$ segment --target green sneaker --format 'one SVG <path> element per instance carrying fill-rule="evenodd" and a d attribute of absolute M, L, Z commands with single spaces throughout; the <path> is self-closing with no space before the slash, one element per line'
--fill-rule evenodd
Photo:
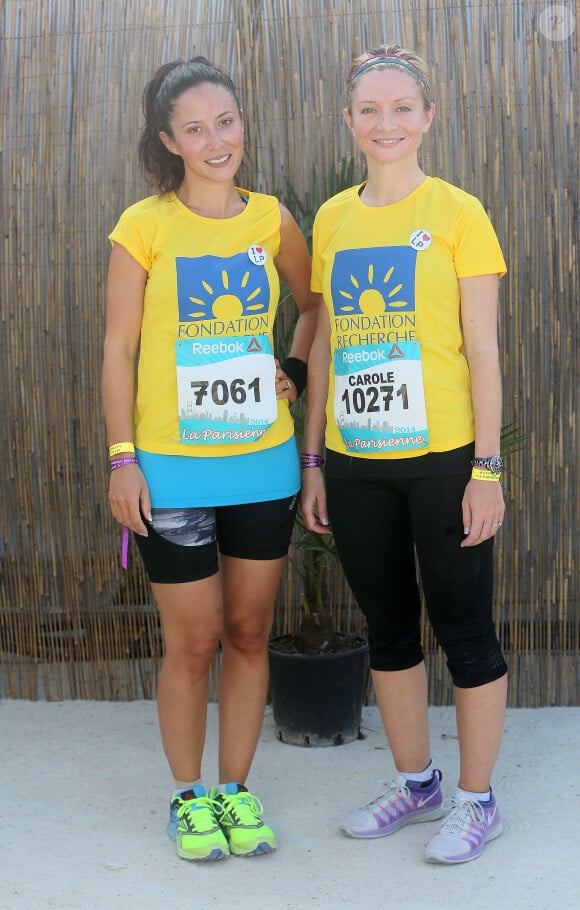
<path fill-rule="evenodd" d="M 205 861 L 223 859 L 229 855 L 228 843 L 221 829 L 218 818 L 222 811 L 221 805 L 205 793 L 205 788 L 199 784 L 190 789 L 173 795 L 170 805 L 170 818 L 166 832 L 176 843 L 178 855 L 184 859 Z"/>
<path fill-rule="evenodd" d="M 274 834 L 270 827 L 263 822 L 262 817 L 263 807 L 259 799 L 250 793 L 244 785 L 233 782 L 227 784 L 224 793 L 220 793 L 217 787 L 212 788 L 208 797 L 220 804 L 222 810 L 219 816 L 219 823 L 227 839 L 231 853 L 240 856 L 252 856 L 272 852 L 276 847 L 276 842 Z"/>

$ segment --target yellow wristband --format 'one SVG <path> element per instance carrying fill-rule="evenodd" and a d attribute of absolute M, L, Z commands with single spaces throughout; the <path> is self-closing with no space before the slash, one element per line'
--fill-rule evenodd
<path fill-rule="evenodd" d="M 501 477 L 501 473 L 495 474 L 490 471 L 484 469 L 473 467 L 471 475 L 472 479 L 495 482 L 499 482 Z"/>
<path fill-rule="evenodd" d="M 119 454 L 124 453 L 130 453 L 135 454 L 135 449 L 133 443 L 129 442 L 122 442 L 111 445 L 109 448 L 109 458 Z"/>

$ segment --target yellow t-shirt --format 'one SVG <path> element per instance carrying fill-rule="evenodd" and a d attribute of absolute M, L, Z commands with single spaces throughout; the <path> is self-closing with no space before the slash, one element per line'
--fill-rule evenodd
<path fill-rule="evenodd" d="M 327 404 L 326 444 L 329 449 L 358 457 L 381 458 L 411 457 L 458 448 L 474 440 L 474 424 L 469 370 L 464 352 L 460 318 L 459 278 L 490 274 L 504 275 L 506 267 L 498 241 L 485 210 L 476 198 L 440 179 L 427 177 L 418 188 L 398 203 L 382 207 L 367 207 L 359 197 L 360 186 L 349 188 L 327 201 L 318 212 L 314 223 L 312 290 L 322 294 L 330 315 L 332 363 Z M 397 357 L 405 361 L 416 382 L 417 368 L 422 375 L 422 392 L 414 397 L 424 399 L 425 434 L 417 432 L 421 418 L 411 427 L 390 427 L 385 420 L 404 402 L 407 386 L 397 378 Z M 374 371 L 340 377 L 336 357 L 382 364 Z M 401 429 L 401 447 L 377 444 L 379 430 L 370 430 L 375 410 L 392 436 Z M 356 422 L 357 444 L 370 447 L 357 449 L 345 429 L 351 418 Z M 375 443 L 359 442 L 367 427 Z M 362 368 L 346 364 L 344 371 Z M 405 422 L 403 410 L 395 422 Z"/>
<path fill-rule="evenodd" d="M 294 431 L 286 398 L 271 405 L 274 423 L 261 435 L 254 433 L 254 441 L 244 441 L 252 432 L 235 434 L 231 428 L 221 433 L 218 443 L 208 444 L 197 431 L 184 430 L 196 405 L 209 426 L 216 425 L 217 417 L 206 412 L 227 400 L 225 421 L 232 421 L 236 410 L 246 420 L 241 396 L 259 395 L 244 378 L 231 379 L 236 373 L 219 372 L 225 352 L 244 346 L 255 353 L 256 347 L 273 349 L 273 326 L 279 298 L 279 279 L 274 262 L 279 251 L 281 214 L 278 202 L 273 196 L 237 190 L 248 201 L 242 213 L 226 220 L 206 218 L 193 213 L 172 193 L 149 197 L 126 209 L 108 239 L 123 246 L 147 272 L 139 356 L 137 392 L 134 416 L 136 447 L 160 455 L 226 456 L 265 450 L 289 440 Z M 210 362 L 210 385 L 183 381 L 191 365 L 179 363 L 181 347 L 188 353 L 194 347 L 202 350 Z M 177 386 L 196 386 L 185 406 Z"/>

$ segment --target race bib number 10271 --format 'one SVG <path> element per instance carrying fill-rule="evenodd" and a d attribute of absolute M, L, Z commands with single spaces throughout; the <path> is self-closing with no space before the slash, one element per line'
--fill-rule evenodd
<path fill-rule="evenodd" d="M 180 443 L 217 444 L 257 441 L 274 422 L 277 416 L 277 404 L 275 392 L 275 360 L 268 335 L 196 340 L 176 340 L 176 358 Z"/>
<path fill-rule="evenodd" d="M 336 421 L 347 451 L 363 453 L 423 448 L 429 443 L 419 342 L 409 341 L 390 346 L 380 345 L 357 346 L 334 350 L 335 391 L 334 408 Z"/>

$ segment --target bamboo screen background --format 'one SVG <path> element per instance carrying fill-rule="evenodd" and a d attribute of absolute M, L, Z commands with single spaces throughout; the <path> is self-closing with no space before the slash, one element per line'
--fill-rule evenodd
<path fill-rule="evenodd" d="M 202 53 L 232 72 L 244 100 L 253 189 L 283 193 L 287 179 L 306 203 L 322 196 L 334 163 L 354 151 L 342 122 L 343 80 L 353 54 L 386 38 L 415 47 L 433 61 L 438 115 L 423 152 L 424 168 L 478 195 L 492 215 L 510 269 L 502 284 L 500 328 L 505 385 L 504 421 L 515 420 L 527 436 L 524 450 L 512 457 L 506 478 L 507 516 L 497 546 L 496 618 L 511 667 L 510 704 L 523 706 L 577 703 L 580 677 L 578 521 L 578 327 L 579 315 L 578 240 L 578 18 L 569 22 L 569 38 L 543 2 L 444 0 L 408 0 L 404 2 L 297 0 L 118 2 L 100 0 L 4 0 L 2 4 L 0 161 L 2 173 L 0 566 L 0 692 L 4 697 L 126 699 L 154 696 L 161 649 L 156 612 L 133 545 L 127 574 L 119 566 L 120 531 L 108 515 L 106 451 L 99 390 L 109 232 L 123 208 L 148 193 L 135 163 L 142 87 L 158 65 L 170 59 Z M 291 565 L 278 594 L 276 632 L 295 628 L 301 585 Z M 443 659 L 426 628 L 432 703 L 447 704 L 453 698 Z M 339 574 L 332 577 L 337 621 L 349 629 L 361 629 L 361 620 Z M 216 660 L 209 695 L 216 698 L 219 668 Z M 355 179 L 363 178 L 362 162 L 356 158 Z"/>

